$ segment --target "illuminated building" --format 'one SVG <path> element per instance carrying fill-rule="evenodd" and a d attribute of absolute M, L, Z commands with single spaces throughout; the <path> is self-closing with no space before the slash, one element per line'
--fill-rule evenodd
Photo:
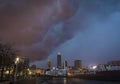
<path fill-rule="evenodd" d="M 65 69 L 60 69 L 54 68 L 50 70 L 45 72 L 46 75 L 57 76 L 66 76 L 67 72 L 67 70 Z"/>
<path fill-rule="evenodd" d="M 31 73 L 35 75 L 36 73 L 36 68 L 37 70 L 36 65 L 32 65 L 30 68 L 30 70 L 33 72 Z"/>
<path fill-rule="evenodd" d="M 51 62 L 49 58 L 47 64 L 47 69 L 51 69 Z"/>
<path fill-rule="evenodd" d="M 119 70 L 120 70 L 120 60 L 115 60 L 117 61 L 110 61 L 105 65 L 107 65 L 106 68 L 108 71 Z"/>
<path fill-rule="evenodd" d="M 82 65 L 81 60 L 76 60 L 75 59 L 74 64 L 75 69 L 83 68 L 82 67 Z"/>
<path fill-rule="evenodd" d="M 61 69 L 59 68 L 63 67 L 61 65 L 61 54 L 62 53 L 58 52 L 57 57 L 57 68 Z"/>
<path fill-rule="evenodd" d="M 36 74 L 41 74 L 45 71 L 44 70 L 40 68 L 36 68 L 36 72 L 35 70 Z"/>

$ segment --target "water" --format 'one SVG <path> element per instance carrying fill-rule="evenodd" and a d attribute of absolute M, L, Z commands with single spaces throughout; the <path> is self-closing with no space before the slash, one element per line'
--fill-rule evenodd
<path fill-rule="evenodd" d="M 91 80 L 87 80 L 75 78 L 71 78 L 67 79 L 68 78 L 57 79 L 55 78 L 51 80 L 47 80 L 41 83 L 42 84 L 120 84 L 120 82 L 115 82 L 107 81 L 103 81 Z"/>

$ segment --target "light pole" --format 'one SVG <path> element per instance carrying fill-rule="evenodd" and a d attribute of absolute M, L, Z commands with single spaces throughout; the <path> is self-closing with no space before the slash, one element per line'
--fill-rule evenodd
<path fill-rule="evenodd" d="M 16 82 L 17 72 L 18 64 L 20 59 L 18 56 L 15 60 L 15 70 L 14 79 Z"/>

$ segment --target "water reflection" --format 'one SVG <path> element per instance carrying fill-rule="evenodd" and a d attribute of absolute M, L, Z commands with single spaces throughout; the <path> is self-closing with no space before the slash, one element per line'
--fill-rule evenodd
<path fill-rule="evenodd" d="M 64 78 L 64 84 L 67 84 L 67 78 Z"/>
<path fill-rule="evenodd" d="M 104 81 L 91 80 L 87 80 L 76 78 L 55 78 L 51 80 L 47 80 L 47 84 L 120 84 L 120 82 L 116 82 Z"/>

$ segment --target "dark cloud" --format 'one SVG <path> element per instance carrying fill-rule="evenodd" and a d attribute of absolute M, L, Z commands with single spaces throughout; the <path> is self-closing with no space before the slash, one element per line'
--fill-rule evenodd
<path fill-rule="evenodd" d="M 34 55 L 34 57 L 33 61 L 42 59 L 49 55 L 52 50 L 61 43 L 59 39 L 59 37 L 62 38 L 62 36 L 60 36 L 59 35 L 54 38 L 55 35 L 57 35 L 57 28 L 55 29 L 53 29 L 53 25 L 55 25 L 62 21 L 64 21 L 74 14 L 76 8 L 73 10 L 71 10 L 71 6 L 73 5 L 67 2 L 69 1 L 59 0 L 50 0 L 52 1 L 46 0 L 10 0 L 12 1 L 6 0 L 1 0 L 0 3 L 0 39 L 5 42 L 10 42 L 15 44 L 16 48 L 17 48 L 21 51 L 21 55 L 24 56 L 29 56 L 31 59 Z M 58 41 L 54 41 L 55 38 L 58 38 Z M 67 39 L 63 39 L 63 41 L 65 40 Z M 61 31 L 60 34 L 61 35 Z"/>
<path fill-rule="evenodd" d="M 108 56 L 112 59 L 115 58 L 115 59 L 120 55 L 119 50 L 120 46 L 119 45 L 120 40 L 118 39 L 120 30 L 119 28 L 120 26 L 119 24 L 120 18 L 119 19 L 120 13 L 120 1 L 118 0 L 90 0 L 92 1 L 86 0 L 0 0 L 0 39 L 5 42 L 7 42 L 14 43 L 15 47 L 20 50 L 20 54 L 23 56 L 27 56 L 31 58 L 32 61 L 41 60 L 45 59 L 47 57 L 58 50 L 62 51 L 63 55 L 65 55 L 65 59 L 69 54 L 69 58 L 74 57 L 71 55 L 76 55 L 76 59 L 80 58 L 86 61 L 86 59 L 92 59 L 88 61 L 94 61 L 98 59 L 102 59 L 99 61 L 102 61 L 104 56 L 106 60 Z"/>

